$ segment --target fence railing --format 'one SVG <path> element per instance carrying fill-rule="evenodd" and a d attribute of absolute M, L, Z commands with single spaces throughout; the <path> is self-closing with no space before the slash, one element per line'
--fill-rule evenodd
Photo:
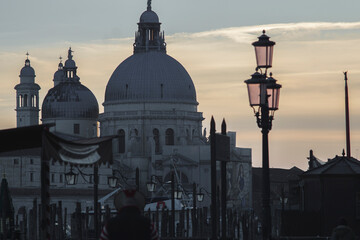
<path fill-rule="evenodd" d="M 211 221 L 209 208 L 204 207 L 195 209 L 184 209 L 175 211 L 175 219 L 173 220 L 170 209 L 165 208 L 144 212 L 145 216 L 149 217 L 157 229 L 161 239 L 206 239 L 210 237 L 211 233 Z M 94 218 L 94 214 L 93 210 L 88 208 L 82 211 L 81 203 L 76 203 L 76 209 L 74 213 L 68 213 L 66 208 L 62 208 L 62 204 L 60 200 L 57 204 L 51 204 L 50 209 L 50 232 L 52 240 L 75 239 L 81 239 L 86 240 L 95 239 Z M 21 239 L 35 240 L 39 239 L 41 229 L 41 207 L 35 198 L 32 209 L 26 209 L 23 206 L 22 216 L 17 216 L 16 229 L 21 232 Z M 227 211 L 227 235 L 229 239 L 252 239 L 252 226 L 249 218 L 249 214 L 229 209 Z M 107 220 L 116 214 L 116 210 L 112 210 L 106 205 L 102 210 L 99 206 L 98 221 L 102 225 L 98 226 L 99 231 Z M 221 223 L 218 221 L 217 229 L 221 229 Z M 174 230 L 171 226 L 175 226 Z"/>
<path fill-rule="evenodd" d="M 161 239 L 166 240 L 194 239 L 195 240 L 209 239 L 211 236 L 211 221 L 209 208 L 205 207 L 194 209 L 184 209 L 175 211 L 175 217 L 173 220 L 170 209 L 165 208 L 144 212 L 145 216 L 149 217 L 158 231 Z M 80 203 L 76 203 L 76 209 L 74 213 L 68 214 L 66 208 L 62 208 L 61 201 L 56 204 L 51 204 L 50 209 L 50 232 L 52 240 L 75 239 L 89 240 L 96 239 L 94 225 L 94 213 L 92 209 L 87 208 L 83 211 Z M 253 215 L 248 212 L 241 212 L 234 209 L 227 209 L 227 230 L 226 235 L 228 239 L 254 240 L 261 239 L 261 233 L 257 231 L 257 222 L 254 221 Z M 35 199 L 31 209 L 20 208 L 16 217 L 16 225 L 15 229 L 20 235 L 20 239 L 24 239 L 35 240 L 39 239 L 41 229 L 41 207 Z M 98 221 L 102 225 L 98 226 L 99 231 L 109 218 L 116 215 L 116 211 L 110 209 L 107 205 L 102 210 L 99 206 Z M 273 239 L 282 240 L 330 240 L 330 237 L 290 237 L 284 236 Z M 221 221 L 217 221 L 219 231 L 218 236 L 222 236 L 221 229 Z M 174 230 L 171 226 L 175 226 Z"/>

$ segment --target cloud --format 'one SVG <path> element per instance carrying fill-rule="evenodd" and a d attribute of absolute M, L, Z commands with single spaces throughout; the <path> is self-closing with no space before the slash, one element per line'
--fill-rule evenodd
<path fill-rule="evenodd" d="M 304 35 L 309 31 L 343 30 L 360 29 L 360 22 L 301 22 L 299 23 L 289 23 L 273 24 L 252 26 L 236 27 L 226 28 L 207 31 L 195 33 L 179 33 L 175 34 L 170 38 L 177 38 L 182 37 L 191 39 L 214 38 L 218 37 L 223 38 L 227 38 L 239 43 L 243 43 L 248 44 L 254 41 L 254 37 L 259 36 L 264 29 L 268 32 L 272 31 L 271 32 L 272 37 L 282 34 L 281 41 L 285 41 L 288 39 L 294 39 L 293 33 L 296 32 L 300 33 Z"/>

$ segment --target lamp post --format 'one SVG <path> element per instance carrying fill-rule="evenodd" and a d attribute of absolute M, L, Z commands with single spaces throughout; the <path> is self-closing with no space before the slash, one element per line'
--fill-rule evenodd
<path fill-rule="evenodd" d="M 171 186 L 171 192 L 170 196 L 171 204 L 171 209 L 170 228 L 170 235 L 171 237 L 175 237 L 175 199 L 181 199 L 182 197 L 182 192 L 179 188 L 179 184 L 175 190 L 175 176 L 174 172 L 171 172 L 171 180 L 167 182 L 162 182 L 159 177 L 154 175 L 152 176 L 151 177 L 150 181 L 146 183 L 147 189 L 148 191 L 152 193 L 155 191 L 156 187 L 156 181 L 162 185 L 166 184 L 170 184 Z"/>
<path fill-rule="evenodd" d="M 258 127 L 261 128 L 262 136 L 262 183 L 263 187 L 262 191 L 263 209 L 263 222 L 262 226 L 263 232 L 263 240 L 269 240 L 271 237 L 271 221 L 270 198 L 270 187 L 269 164 L 268 134 L 272 127 L 272 123 L 274 112 L 278 109 L 279 101 L 279 97 L 281 85 L 277 84 L 271 73 L 269 78 L 267 75 L 267 69 L 272 67 L 273 49 L 275 42 L 270 41 L 264 30 L 262 35 L 257 39 L 260 39 L 252 44 L 255 48 L 255 51 L 257 63 L 257 71 L 252 75 L 251 79 L 244 81 L 247 85 L 250 105 L 254 110 Z M 266 69 L 263 73 L 262 69 Z"/>
<path fill-rule="evenodd" d="M 66 183 L 69 185 L 74 185 L 78 182 L 77 181 L 78 174 L 74 173 L 71 165 L 70 170 L 70 172 L 66 173 L 65 174 Z"/>
<path fill-rule="evenodd" d="M 119 185 L 121 185 L 120 181 L 121 179 L 123 183 L 127 185 L 127 187 L 133 188 L 135 186 L 132 184 L 130 184 L 126 181 L 129 180 L 135 180 L 136 190 L 139 191 L 140 180 L 139 177 L 139 169 L 137 166 L 135 173 L 135 178 L 128 178 L 122 175 L 122 174 L 119 170 L 115 169 L 113 169 L 113 174 L 110 176 L 108 176 L 108 183 L 109 187 L 114 188 L 118 186 Z M 117 177 L 116 175 L 117 172 Z M 118 177 L 119 176 L 121 177 Z"/>
<path fill-rule="evenodd" d="M 197 199 L 200 203 L 201 202 L 204 200 L 204 195 L 201 191 L 201 188 L 199 192 L 197 195 Z"/>
<path fill-rule="evenodd" d="M 193 189 L 192 196 L 193 203 L 192 220 L 192 226 L 193 232 L 192 236 L 195 237 L 197 237 L 198 233 L 197 219 L 197 208 L 196 201 L 201 202 L 204 200 L 204 194 L 201 192 L 202 188 L 200 188 L 198 194 L 196 188 L 196 184 L 194 181 L 193 185 Z"/>
<path fill-rule="evenodd" d="M 98 165 L 96 162 L 93 166 L 94 189 L 94 195 L 93 193 L 94 203 L 94 227 L 96 239 L 100 238 L 99 237 L 99 232 L 98 213 Z M 73 171 L 73 167 L 71 164 L 70 172 L 66 173 L 65 176 L 66 181 L 68 185 L 74 185 L 78 182 L 77 181 L 78 174 L 74 173 Z M 89 175 L 82 172 L 78 169 L 79 173 L 82 175 Z"/>
<path fill-rule="evenodd" d="M 196 189 L 196 184 L 194 181 L 193 186 L 193 203 L 192 220 L 193 236 L 194 237 L 196 237 L 197 233 L 197 226 L 196 222 L 197 224 L 196 215 L 196 198 L 197 194 Z"/>
<path fill-rule="evenodd" d="M 98 169 L 98 165 L 96 162 L 93 167 L 94 179 L 94 218 L 95 236 L 97 240 L 99 237 L 99 225 L 98 210 L 99 212 L 98 205 L 98 186 L 99 182 Z"/>
<path fill-rule="evenodd" d="M 175 237 L 175 183 L 174 172 L 172 172 L 171 175 L 171 237 Z"/>

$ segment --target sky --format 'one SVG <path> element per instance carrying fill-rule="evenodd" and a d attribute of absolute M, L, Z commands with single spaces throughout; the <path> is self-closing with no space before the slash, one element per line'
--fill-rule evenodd
<path fill-rule="evenodd" d="M 269 135 L 270 167 L 283 168 L 298 167 L 306 171 L 309 149 L 313 150 L 315 156 L 324 161 L 341 154 L 345 146 L 344 71 L 348 71 L 350 102 L 350 120 L 352 156 L 360 159 L 360 53 L 360 21 L 358 12 L 360 0 L 307 0 L 299 1 L 287 0 L 259 1 L 237 0 L 152 0 L 152 8 L 158 15 L 166 36 L 167 53 L 176 59 L 186 68 L 193 80 L 197 91 L 198 109 L 206 117 L 202 125 L 208 129 L 211 116 L 215 118 L 219 132 L 221 121 L 225 118 L 229 131 L 237 131 L 237 146 L 252 148 L 252 160 L 255 167 L 261 166 L 262 138 L 252 110 L 249 105 L 245 81 L 255 70 L 256 64 L 254 50 L 251 43 L 257 40 L 264 28 L 275 43 L 272 76 L 282 85 L 279 110 L 275 114 L 272 130 Z M 36 82 L 41 86 L 40 97 L 41 102 L 53 84 L 52 80 L 61 56 L 67 57 L 67 49 L 71 46 L 81 82 L 93 92 L 98 100 L 101 113 L 106 85 L 112 73 L 121 62 L 131 55 L 134 36 L 141 13 L 146 10 L 146 0 L 110 0 L 100 1 L 88 0 L 64 1 L 42 0 L 0 1 L 0 129 L 16 127 L 15 96 L 14 86 L 19 83 L 19 73 L 24 64 L 27 50 L 36 75 Z"/>

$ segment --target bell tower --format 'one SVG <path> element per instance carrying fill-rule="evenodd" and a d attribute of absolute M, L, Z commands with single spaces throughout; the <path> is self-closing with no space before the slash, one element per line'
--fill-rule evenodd
<path fill-rule="evenodd" d="M 20 77 L 20 83 L 15 86 L 16 94 L 16 107 L 15 111 L 17 112 L 17 127 L 22 127 L 34 125 L 39 125 L 39 94 L 40 86 L 35 83 L 35 73 L 34 69 L 30 65 L 29 55 L 30 54 L 26 53 L 27 57 L 25 61 L 25 66 L 21 69 L 19 77 Z"/>
<path fill-rule="evenodd" d="M 135 34 L 135 43 L 133 44 L 134 48 L 134 53 L 138 53 L 151 51 L 166 52 L 165 33 L 161 32 L 159 19 L 156 13 L 152 11 L 151 4 L 151 0 L 148 0 L 147 7 L 147 11 L 143 12 L 140 18 L 138 25 L 138 30 Z"/>

